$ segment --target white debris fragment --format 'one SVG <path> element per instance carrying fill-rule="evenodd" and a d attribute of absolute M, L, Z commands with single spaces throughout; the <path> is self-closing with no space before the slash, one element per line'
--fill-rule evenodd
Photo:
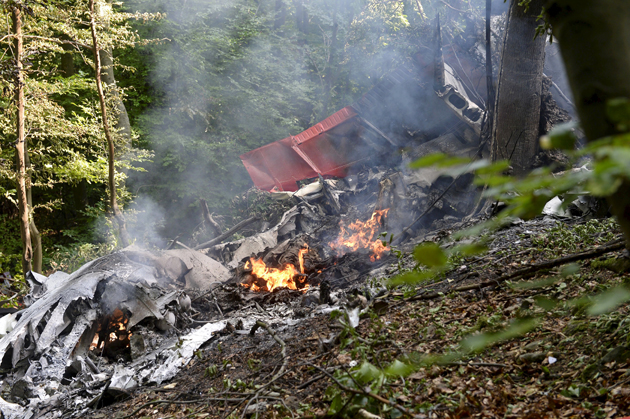
<path fill-rule="evenodd" d="M 8 402 L 1 398 L 0 399 L 0 411 L 5 419 L 20 419 L 24 418 L 24 408 L 18 404 Z"/>
<path fill-rule="evenodd" d="M 350 325 L 351 327 L 356 328 L 359 324 L 360 319 L 359 317 L 360 307 L 356 307 L 350 311 L 346 311 Z"/>
<path fill-rule="evenodd" d="M 553 215 L 557 216 L 564 217 L 569 215 L 567 211 L 562 208 L 563 201 L 560 198 L 556 196 L 545 204 L 542 212 L 546 215 Z"/>
<path fill-rule="evenodd" d="M 558 361 L 557 360 L 555 357 L 550 356 L 549 355 L 548 360 L 549 365 L 551 365 Z"/>
<path fill-rule="evenodd" d="M 227 321 L 220 321 L 215 323 L 209 323 L 204 326 L 181 338 L 175 346 L 165 350 L 157 356 L 165 360 L 162 362 L 158 363 L 158 368 L 154 370 L 150 377 L 150 381 L 159 384 L 174 377 L 180 369 L 188 363 L 198 348 L 212 338 L 213 334 L 225 328 Z"/>
<path fill-rule="evenodd" d="M 137 382 L 134 378 L 134 371 L 121 365 L 115 365 L 114 373 L 112 377 L 110 382 L 109 389 L 113 389 L 123 391 L 127 391 L 132 390 L 138 386 Z"/>
<path fill-rule="evenodd" d="M 16 317 L 16 313 L 12 313 L 6 315 L 1 318 L 0 319 L 0 337 L 4 336 L 11 331 L 12 331 L 17 323 Z"/>

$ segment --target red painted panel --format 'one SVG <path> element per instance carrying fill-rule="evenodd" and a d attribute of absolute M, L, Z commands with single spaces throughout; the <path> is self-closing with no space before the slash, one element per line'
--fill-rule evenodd
<path fill-rule="evenodd" d="M 312 127 L 295 136 L 283 139 L 251 151 L 240 156 L 254 183 L 259 189 L 293 191 L 297 190 L 297 181 L 314 177 L 320 174 L 325 176 L 345 177 L 347 168 L 357 161 L 356 156 L 363 153 L 353 153 L 353 146 L 357 145 L 353 138 L 327 136 L 326 132 L 347 122 L 358 115 L 352 107 L 346 107 Z"/>

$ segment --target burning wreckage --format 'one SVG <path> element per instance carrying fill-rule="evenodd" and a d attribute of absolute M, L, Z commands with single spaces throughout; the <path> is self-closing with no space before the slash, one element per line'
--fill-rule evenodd
<path fill-rule="evenodd" d="M 191 359 L 197 350 L 222 333 L 248 333 L 259 319 L 280 327 L 290 327 L 306 316 L 314 316 L 342 306 L 349 289 L 363 287 L 366 277 L 386 277 L 392 258 L 390 251 L 392 232 L 397 244 L 423 237 L 473 214 L 479 206 L 478 194 L 469 177 L 449 178 L 434 169 L 406 170 L 409 161 L 434 152 L 473 157 L 480 154 L 483 97 L 469 87 L 485 84 L 485 75 L 473 59 L 463 54 L 428 59 L 421 53 L 410 63 L 389 74 L 361 99 L 300 134 L 273 143 L 240 156 L 257 187 L 294 203 L 277 225 L 236 241 L 201 245 L 197 247 L 151 252 L 131 247 L 88 263 L 71 275 L 58 272 L 49 277 L 28 273 L 31 292 L 25 299 L 26 309 L 0 318 L 0 357 L 3 369 L 0 410 L 5 418 L 81 417 L 91 410 L 125 398 L 133 388 L 172 379 Z M 348 312 L 351 323 L 358 322 L 358 307 Z M 457 65 L 466 73 L 466 85 L 453 69 Z M 314 182 L 298 187 L 298 183 L 315 178 Z M 396 156 L 385 161 L 383 155 Z"/>

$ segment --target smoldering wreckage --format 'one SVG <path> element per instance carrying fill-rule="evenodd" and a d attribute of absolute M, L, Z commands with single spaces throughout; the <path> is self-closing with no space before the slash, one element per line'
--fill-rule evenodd
<path fill-rule="evenodd" d="M 484 206 L 470 176 L 448 177 L 436 169 L 408 170 L 408 163 L 419 157 L 437 152 L 475 158 L 485 153 L 480 134 L 484 115 L 485 74 L 477 46 L 473 52 L 453 49 L 449 54 L 422 53 L 384 78 L 361 99 L 300 134 L 264 146 L 240 156 L 257 187 L 294 204 L 271 229 L 259 220 L 247 220 L 260 228 L 259 233 L 236 241 L 220 242 L 226 235 L 196 247 L 152 252 L 132 247 L 90 262 L 71 275 L 59 272 L 48 277 L 27 273 L 31 291 L 24 300 L 27 309 L 0 318 L 0 354 L 2 374 L 0 409 L 4 418 L 27 418 L 77 417 L 126 397 L 137 387 L 164 382 L 174 377 L 204 344 L 224 333 L 248 334 L 260 319 L 277 329 L 289 328 L 302 320 L 338 309 L 347 310 L 350 322 L 356 325 L 361 305 L 350 309 L 345 305 L 352 290 L 368 288 L 372 297 L 380 292 L 365 279 L 386 277 L 394 257 L 390 252 L 391 238 L 398 247 L 410 246 L 434 232 L 479 215 Z M 558 108 L 547 90 L 540 124 L 553 124 L 569 115 Z"/>

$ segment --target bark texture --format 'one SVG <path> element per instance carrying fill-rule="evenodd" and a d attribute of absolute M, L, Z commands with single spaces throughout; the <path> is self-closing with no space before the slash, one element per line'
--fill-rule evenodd
<path fill-rule="evenodd" d="M 534 37 L 538 25 L 537 18 L 545 0 L 532 0 L 528 10 L 523 6 L 519 6 L 519 0 L 512 0 L 509 12 L 501 66 L 499 74 L 493 134 L 493 159 L 497 160 L 506 159 L 510 160 L 515 175 L 519 176 L 528 173 L 532 161 L 538 150 L 539 127 L 545 44 L 546 40 L 542 37 Z"/>
<path fill-rule="evenodd" d="M 31 235 L 29 223 L 29 207 L 27 197 L 27 178 L 25 156 L 25 113 L 23 67 L 22 59 L 23 49 L 22 18 L 22 11 L 15 6 L 12 10 L 12 19 L 13 33 L 15 37 L 14 46 L 14 54 L 16 70 L 15 73 L 15 101 L 17 109 L 16 128 L 17 139 L 16 144 L 17 178 L 17 190 L 20 221 L 21 237 L 23 246 L 22 265 L 24 274 L 32 269 L 32 263 L 33 251 L 31 241 Z"/>
<path fill-rule="evenodd" d="M 588 140 L 592 141 L 618 133 L 615 123 L 607 118 L 606 105 L 610 99 L 623 97 L 630 98 L 630 2 L 626 0 L 554 0 L 547 2 L 546 9 L 555 37 L 559 43 L 580 121 Z M 613 213 L 618 219 L 626 240 L 626 247 L 630 249 L 630 182 L 624 181 L 618 191 L 609 198 Z"/>
<path fill-rule="evenodd" d="M 91 30 L 93 45 L 93 51 L 95 63 L 96 82 L 100 105 L 101 109 L 103 126 L 108 146 L 109 185 L 110 199 L 110 203 L 111 209 L 118 225 L 120 239 L 123 247 L 129 246 L 130 240 L 126 227 L 124 216 L 120 211 L 117 202 L 114 159 L 115 155 L 114 142 L 109 126 L 108 115 L 107 110 L 101 77 L 102 66 L 100 58 L 95 18 L 94 5 L 94 0 L 89 0 Z"/>
<path fill-rule="evenodd" d="M 102 68 L 101 78 L 104 85 L 104 89 L 113 104 L 116 111 L 116 115 L 114 115 L 116 122 L 114 126 L 118 134 L 122 135 L 127 145 L 131 145 L 131 127 L 130 122 L 126 108 L 117 87 L 114 71 L 114 65 L 111 50 L 99 50 L 99 54 Z"/>
<path fill-rule="evenodd" d="M 118 89 L 115 77 L 114 69 L 113 54 L 111 48 L 104 49 L 99 49 L 99 56 L 101 63 L 101 80 L 104 85 L 103 90 L 113 106 L 114 112 L 112 119 L 116 121 L 114 127 L 119 135 L 121 135 L 128 146 L 131 146 L 131 126 L 126 108 Z M 109 16 L 112 7 L 111 0 L 97 0 L 96 9 L 97 14 L 103 19 L 103 24 L 106 29 L 109 29 Z"/>
<path fill-rule="evenodd" d="M 34 221 L 34 213 L 32 213 L 33 206 L 32 189 L 30 175 L 31 166 L 28 148 L 28 142 L 25 137 L 24 144 L 24 159 L 27 172 L 26 192 L 28 208 L 30 213 L 29 220 L 29 227 L 31 238 L 31 243 L 33 255 L 32 258 L 32 271 L 39 273 L 42 273 L 43 253 L 41 235 Z"/>

